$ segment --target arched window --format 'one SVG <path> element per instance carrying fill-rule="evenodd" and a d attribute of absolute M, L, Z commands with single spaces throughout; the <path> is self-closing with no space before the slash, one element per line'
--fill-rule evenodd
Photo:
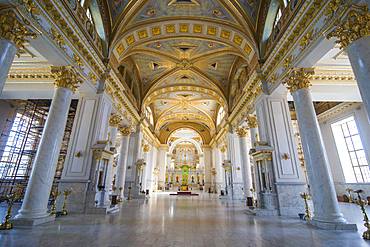
<path fill-rule="evenodd" d="M 146 107 L 145 115 L 147 119 L 148 119 L 150 124 L 153 125 L 154 125 L 154 120 L 151 108 L 149 107 L 150 106 Z"/>
<path fill-rule="evenodd" d="M 221 106 L 219 109 L 217 116 L 216 123 L 216 125 L 219 125 L 224 118 L 225 116 L 225 112 L 223 107 Z"/>
<path fill-rule="evenodd" d="M 282 16 L 282 10 L 283 9 L 279 8 L 275 18 L 274 24 L 274 28 L 278 23 L 279 21 Z"/>
<path fill-rule="evenodd" d="M 79 4 L 83 7 L 85 2 L 85 0 L 79 0 Z"/>
<path fill-rule="evenodd" d="M 92 15 L 90 9 L 91 8 L 87 8 L 86 13 L 86 15 L 91 22 L 93 23 L 93 20 Z"/>

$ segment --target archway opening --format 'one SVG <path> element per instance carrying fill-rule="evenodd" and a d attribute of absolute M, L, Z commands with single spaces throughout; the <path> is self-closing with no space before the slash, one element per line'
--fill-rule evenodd
<path fill-rule="evenodd" d="M 171 191 L 196 191 L 203 190 L 205 177 L 205 167 L 202 147 L 203 141 L 199 133 L 190 128 L 180 128 L 173 132 L 168 139 L 167 143 L 169 146 L 169 151 L 167 155 L 166 176 L 165 178 L 166 190 Z"/>

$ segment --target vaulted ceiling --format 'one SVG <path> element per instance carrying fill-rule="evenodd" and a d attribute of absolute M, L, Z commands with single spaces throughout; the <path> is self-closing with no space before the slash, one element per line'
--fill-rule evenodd
<path fill-rule="evenodd" d="M 251 67 L 257 64 L 258 43 L 257 33 L 260 8 L 263 1 L 257 0 L 241 0 L 237 1 L 215 0 L 137 0 L 133 1 L 123 0 L 106 1 L 109 8 L 111 33 L 110 52 L 117 66 L 131 64 L 135 70 L 130 73 L 138 75 L 140 94 L 139 104 L 143 113 L 149 108 L 153 116 L 153 129 L 159 137 L 162 131 L 172 132 L 168 126 L 176 126 L 179 122 L 197 126 L 197 131 L 208 131 L 207 136 L 212 136 L 216 131 L 216 121 L 218 110 L 222 108 L 228 111 L 242 89 L 241 85 L 235 86 L 241 79 L 246 80 Z M 241 69 L 247 71 L 242 74 Z"/>

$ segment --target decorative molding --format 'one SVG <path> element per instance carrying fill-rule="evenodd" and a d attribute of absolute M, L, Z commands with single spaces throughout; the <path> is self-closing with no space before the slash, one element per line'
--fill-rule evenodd
<path fill-rule="evenodd" d="M 328 38 L 336 37 L 338 39 L 336 43 L 340 44 L 341 48 L 344 49 L 348 47 L 351 43 L 359 39 L 370 35 L 370 14 L 366 5 L 358 6 L 359 5 L 354 5 L 345 18 L 340 23 L 339 21 L 334 30 L 327 35 Z"/>
<path fill-rule="evenodd" d="M 345 102 L 344 102 L 335 106 L 329 110 L 322 113 L 317 116 L 319 122 L 322 123 L 329 120 L 330 119 L 334 118 L 339 115 L 346 111 L 352 110 L 357 108 L 361 107 L 361 103 L 349 102 L 351 103 Z"/>
<path fill-rule="evenodd" d="M 311 85 L 311 80 L 310 82 L 311 77 L 314 73 L 314 70 L 311 68 L 294 68 L 290 73 L 284 83 L 285 84 L 287 85 L 288 90 L 292 93 L 293 93 L 300 89 L 309 88 Z"/>
<path fill-rule="evenodd" d="M 76 72 L 73 67 L 69 66 L 62 66 L 58 67 L 54 65 L 51 69 L 51 73 L 54 75 L 55 81 L 54 83 L 56 87 L 60 87 L 69 89 L 73 92 L 77 91 L 78 85 L 82 83 L 82 81 L 80 77 Z"/>
<path fill-rule="evenodd" d="M 25 49 L 24 45 L 28 40 L 30 38 L 36 38 L 36 34 L 30 31 L 25 24 L 20 22 L 15 13 L 15 12 L 14 12 L 10 10 L 6 11 L 0 12 L 0 37 L 3 39 L 10 41 L 14 43 L 18 49 L 18 52 Z"/>

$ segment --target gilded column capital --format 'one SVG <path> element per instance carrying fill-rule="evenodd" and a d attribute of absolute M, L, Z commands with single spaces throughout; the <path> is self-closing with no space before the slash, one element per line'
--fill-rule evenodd
<path fill-rule="evenodd" d="M 248 128 L 246 127 L 239 127 L 236 129 L 236 133 L 237 133 L 239 137 L 246 137 L 248 133 Z"/>
<path fill-rule="evenodd" d="M 55 79 L 54 84 L 56 87 L 60 87 L 69 89 L 74 92 L 75 92 L 78 87 L 78 85 L 82 83 L 82 81 L 80 77 L 74 70 L 71 66 L 62 66 L 56 67 L 58 66 L 53 66 L 51 69 L 51 73 L 52 73 Z"/>
<path fill-rule="evenodd" d="M 341 48 L 344 49 L 348 47 L 351 43 L 359 39 L 370 35 L 370 14 L 366 5 L 356 6 L 348 12 L 347 16 L 340 22 L 336 26 L 334 30 L 327 35 L 328 38 L 336 37 L 338 39 L 336 43 L 340 44 Z"/>
<path fill-rule="evenodd" d="M 250 114 L 246 116 L 247 120 L 247 123 L 249 128 L 257 128 L 258 126 L 257 118 L 256 115 Z"/>
<path fill-rule="evenodd" d="M 119 127 L 119 130 L 122 136 L 129 136 L 131 133 L 131 128 L 129 127 L 121 127 L 123 126 Z"/>
<path fill-rule="evenodd" d="M 314 74 L 314 70 L 311 68 L 294 68 L 289 74 L 287 78 L 284 83 L 285 84 L 287 85 L 288 90 L 292 93 L 300 89 L 307 88 L 309 88 L 311 85 L 310 79 L 313 74 Z"/>
<path fill-rule="evenodd" d="M 121 122 L 122 121 L 122 117 L 120 115 L 116 114 L 112 114 L 110 117 L 109 121 L 109 125 L 112 127 L 118 127 L 118 126 Z"/>
<path fill-rule="evenodd" d="M 27 38 L 35 38 L 36 34 L 33 33 L 27 29 L 26 25 L 25 25 L 19 21 L 16 15 L 13 11 L 8 10 L 0 13 L 0 38 L 8 40 L 14 43 L 18 49 L 24 49 L 24 43 L 27 42 Z"/>

